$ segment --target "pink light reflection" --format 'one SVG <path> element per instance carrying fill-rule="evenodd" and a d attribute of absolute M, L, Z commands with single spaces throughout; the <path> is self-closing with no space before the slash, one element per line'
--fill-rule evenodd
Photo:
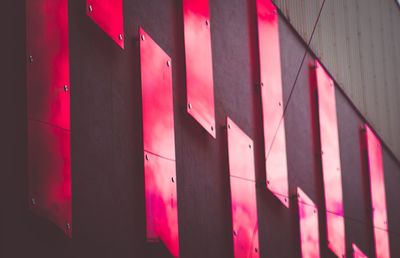
<path fill-rule="evenodd" d="M 29 0 L 26 2 L 27 24 L 27 52 L 29 56 L 27 66 L 27 86 L 28 118 L 30 119 L 52 124 L 68 130 L 70 129 L 70 102 L 69 89 L 70 85 L 69 72 L 68 22 L 68 0 Z M 65 91 L 64 86 L 67 86 L 68 91 Z"/>
<path fill-rule="evenodd" d="M 187 110 L 214 138 L 216 137 L 215 128 L 214 99 L 212 57 L 210 29 L 210 18 L 208 0 L 183 0 L 184 31 L 186 70 L 187 106 Z"/>
<path fill-rule="evenodd" d="M 263 120 L 267 177 L 267 186 L 270 191 L 276 195 L 286 207 L 290 207 L 287 198 L 289 196 L 288 189 L 287 162 L 286 150 L 285 125 L 283 117 L 283 101 L 281 69 L 278 16 L 276 9 L 271 0 L 257 0 L 258 35 L 259 43 L 260 72 L 263 113 Z"/>
<path fill-rule="evenodd" d="M 318 61 L 315 61 L 315 81 L 312 82 L 311 87 L 313 90 L 317 90 L 318 98 L 318 117 L 320 131 L 321 153 L 323 179 L 325 192 L 326 218 L 327 222 L 328 246 L 337 256 L 341 257 L 345 255 L 345 234 L 344 229 L 342 185 L 339 141 L 337 119 L 336 109 L 335 90 L 333 81 L 325 71 Z"/>
<path fill-rule="evenodd" d="M 162 241 L 174 257 L 179 257 L 179 246 L 178 225 L 177 202 L 176 174 L 175 161 L 174 120 L 172 88 L 172 64 L 169 57 L 153 40 L 142 28 L 139 28 L 140 42 L 140 54 L 142 93 L 143 129 L 145 160 L 145 182 L 147 239 L 151 241 Z"/>
<path fill-rule="evenodd" d="M 319 240 L 318 212 L 318 210 L 316 206 L 310 198 L 299 188 L 297 188 L 298 198 L 299 215 L 300 223 L 300 236 L 301 244 L 302 258 L 315 258 L 320 257 Z"/>
<path fill-rule="evenodd" d="M 390 257 L 387 219 L 386 200 L 384 176 L 384 170 L 382 158 L 382 148 L 379 140 L 371 130 L 368 125 L 365 125 L 365 137 L 368 156 L 368 162 L 370 182 L 371 197 L 373 212 L 374 235 L 376 252 L 377 257 Z"/>
<path fill-rule="evenodd" d="M 70 132 L 61 128 L 38 122 L 28 120 L 28 168 L 30 207 L 35 213 L 48 219 L 57 225 L 70 237 L 72 237 L 72 215 L 71 202 L 72 198 L 71 183 L 71 168 L 70 145 Z"/>
<path fill-rule="evenodd" d="M 179 245 L 178 222 L 177 203 L 176 178 L 175 161 L 168 160 L 152 154 L 145 152 L 145 156 L 144 160 L 145 164 L 145 187 L 146 209 L 146 219 L 147 239 L 149 240 L 156 241 L 161 240 L 165 245 L 174 257 L 179 257 Z"/>
<path fill-rule="evenodd" d="M 230 178 L 233 233 L 234 257 L 240 258 L 245 257 L 259 257 L 258 221 L 257 214 L 254 164 L 253 141 L 247 135 L 243 133 L 237 125 L 227 117 L 228 137 L 228 143 L 229 165 Z"/>
<path fill-rule="evenodd" d="M 124 36 L 123 13 L 123 0 L 87 0 L 86 5 L 86 11 L 88 16 L 107 34 L 113 39 L 117 45 L 124 49 Z"/>
<path fill-rule="evenodd" d="M 353 258 L 368 258 L 354 243 L 352 244 L 353 252 Z"/>

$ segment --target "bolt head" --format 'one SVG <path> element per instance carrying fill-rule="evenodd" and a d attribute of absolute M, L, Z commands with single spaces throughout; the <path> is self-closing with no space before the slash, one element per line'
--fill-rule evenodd
<path fill-rule="evenodd" d="M 147 154 L 146 153 L 145 158 L 148 162 L 149 158 Z"/>
<path fill-rule="evenodd" d="M 145 41 L 145 35 L 141 35 L 141 40 L 144 41 Z"/>
<path fill-rule="evenodd" d="M 191 103 L 188 104 L 188 109 L 191 109 L 192 107 Z"/>
<path fill-rule="evenodd" d="M 122 41 L 123 39 L 123 35 L 121 34 L 120 33 L 118 37 L 119 39 L 120 40 Z"/>
<path fill-rule="evenodd" d="M 169 68 L 171 66 L 171 62 L 168 60 L 166 63 Z"/>
<path fill-rule="evenodd" d="M 65 92 L 68 92 L 69 90 L 68 86 L 66 85 L 64 85 L 63 88 Z"/>
<path fill-rule="evenodd" d="M 88 11 L 91 12 L 93 11 L 93 9 L 92 5 L 89 5 L 88 7 Z"/>

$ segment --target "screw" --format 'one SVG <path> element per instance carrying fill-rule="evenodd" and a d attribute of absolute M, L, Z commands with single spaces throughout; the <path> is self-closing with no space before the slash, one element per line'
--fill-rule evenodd
<path fill-rule="evenodd" d="M 267 180 L 267 184 L 270 184 L 270 182 L 271 181 Z"/>
<path fill-rule="evenodd" d="M 209 21 L 207 19 L 205 22 L 206 26 L 209 26 Z"/>
<path fill-rule="evenodd" d="M 168 68 L 169 67 L 171 66 L 171 62 L 168 60 L 166 64 L 167 64 Z"/>
<path fill-rule="evenodd" d="M 119 41 L 120 39 L 122 42 L 123 38 L 122 34 L 119 34 L 118 39 L 119 37 Z"/>
<path fill-rule="evenodd" d="M 286 198 L 284 198 L 284 201 L 287 202 L 289 200 Z"/>
<path fill-rule="evenodd" d="M 188 109 L 191 109 L 192 107 L 191 103 L 188 104 Z"/>
<path fill-rule="evenodd" d="M 144 41 L 145 41 L 145 35 L 141 35 L 141 40 Z"/>
<path fill-rule="evenodd" d="M 237 236 L 237 235 L 236 231 L 233 231 L 233 235 L 236 236 Z"/>
<path fill-rule="evenodd" d="M 33 61 L 33 56 L 31 55 L 30 54 L 29 59 L 30 63 L 33 63 L 34 59 Z"/>
<path fill-rule="evenodd" d="M 36 205 L 36 199 L 35 198 L 31 198 L 31 201 L 32 205 Z"/>
<path fill-rule="evenodd" d="M 66 226 L 67 230 L 70 230 L 71 228 L 70 222 L 69 224 L 67 221 Z"/>
<path fill-rule="evenodd" d="M 214 131 L 214 127 L 212 125 L 211 127 L 211 131 Z"/>
<path fill-rule="evenodd" d="M 92 5 L 89 5 L 88 8 L 89 12 L 92 12 L 93 10 L 93 9 Z"/>
<path fill-rule="evenodd" d="M 63 87 L 65 92 L 68 92 L 69 89 L 67 85 L 64 85 Z"/>
<path fill-rule="evenodd" d="M 228 129 L 231 129 L 231 127 L 229 123 L 228 125 Z"/>
<path fill-rule="evenodd" d="M 265 86 L 264 85 L 263 81 L 262 83 L 261 81 L 261 87 Z"/>
<path fill-rule="evenodd" d="M 250 143 L 249 146 L 250 150 L 252 147 L 252 145 Z"/>
<path fill-rule="evenodd" d="M 174 182 L 174 177 L 171 177 L 171 180 L 174 184 L 175 180 Z"/>
<path fill-rule="evenodd" d="M 148 155 L 146 153 L 145 158 L 147 160 L 149 160 Z"/>

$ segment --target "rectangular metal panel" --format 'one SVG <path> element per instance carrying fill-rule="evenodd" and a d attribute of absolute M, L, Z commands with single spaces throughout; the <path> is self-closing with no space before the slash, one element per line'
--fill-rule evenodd
<path fill-rule="evenodd" d="M 313 105 L 316 114 L 318 114 L 319 130 L 321 149 L 320 149 L 322 165 L 322 170 L 325 193 L 325 197 L 327 228 L 329 247 L 337 256 L 342 257 L 345 253 L 345 239 L 343 211 L 343 199 L 339 143 L 337 117 L 336 110 L 335 89 L 333 81 L 325 71 L 317 60 L 313 69 L 311 88 L 312 92 L 316 92 L 317 96 L 317 106 Z"/>
<path fill-rule="evenodd" d="M 376 257 L 379 258 L 390 258 L 390 253 L 389 238 L 389 234 L 387 230 L 377 229 L 379 228 L 374 228 L 374 238 Z"/>
<path fill-rule="evenodd" d="M 315 258 L 320 257 L 319 240 L 318 212 L 317 208 L 313 201 L 299 188 L 297 188 L 298 204 L 299 211 L 300 229 L 300 237 L 302 258 Z"/>
<path fill-rule="evenodd" d="M 179 257 L 178 217 L 177 210 L 177 198 L 175 156 L 174 125 L 171 61 L 169 57 L 152 39 L 142 28 L 139 28 L 140 42 L 140 54 L 142 89 L 143 129 L 145 160 L 145 194 L 146 198 L 147 238 L 150 241 L 162 241 L 174 257 Z"/>
<path fill-rule="evenodd" d="M 278 197 L 287 208 L 289 204 L 287 197 L 289 196 L 288 189 L 287 160 L 286 152 L 285 125 L 283 114 L 284 109 L 283 102 L 280 50 L 278 16 L 276 8 L 270 0 L 257 0 L 258 35 L 259 43 L 260 79 L 263 113 L 264 140 L 265 146 L 266 168 L 267 188 Z"/>
<path fill-rule="evenodd" d="M 174 121 L 173 110 L 171 59 L 152 39 L 142 28 L 139 29 L 140 39 L 140 56 L 141 70 L 142 92 L 143 122 L 143 128 L 144 150 L 175 161 Z"/>
<path fill-rule="evenodd" d="M 70 83 L 69 72 L 68 22 L 68 0 L 26 0 L 27 38 L 27 86 L 28 118 L 33 120 L 40 121 L 51 124 L 66 129 L 70 129 L 70 104 L 69 87 Z"/>
<path fill-rule="evenodd" d="M 145 184 L 146 212 L 146 219 L 147 239 L 150 241 L 162 241 L 174 257 L 179 257 L 179 246 L 177 200 L 176 179 L 176 172 L 175 161 L 165 159 L 147 152 L 145 152 L 144 160 Z"/>
<path fill-rule="evenodd" d="M 28 168 L 30 209 L 39 215 L 47 218 L 60 227 L 68 236 L 72 236 L 71 185 L 70 131 L 40 122 L 32 121 L 28 120 Z"/>
<path fill-rule="evenodd" d="M 123 0 L 86 0 L 86 11 L 88 16 L 92 18 L 95 23 L 110 37 L 114 40 L 117 45 L 124 49 L 124 41 L 123 8 Z"/>
<path fill-rule="evenodd" d="M 234 257 L 240 258 L 245 257 L 259 257 L 258 226 L 255 181 L 254 159 L 253 146 L 253 142 L 243 131 L 227 117 L 228 137 L 229 170 L 230 176 L 231 199 L 232 215 L 232 220 L 234 252 Z"/>
<path fill-rule="evenodd" d="M 27 0 L 26 4 L 27 28 L 27 87 L 28 141 L 28 178 L 30 209 L 37 214 L 48 219 L 57 225 L 70 237 L 72 236 L 71 185 L 70 123 L 69 68 L 68 25 L 68 0 Z"/>
<path fill-rule="evenodd" d="M 216 137 L 215 128 L 214 96 L 213 79 L 213 70 L 211 45 L 209 4 L 208 0 L 183 0 L 184 33 L 185 49 L 186 71 L 187 107 L 188 113 L 194 117 L 214 138 Z"/>
<path fill-rule="evenodd" d="M 352 244 L 353 254 L 353 258 L 368 258 L 354 243 Z"/>
<path fill-rule="evenodd" d="M 382 158 L 382 147 L 380 142 L 368 125 L 365 125 L 365 137 L 368 160 L 369 175 L 370 183 L 370 190 L 373 214 L 372 212 L 373 220 L 375 245 L 377 257 L 390 257 L 389 252 L 388 225 L 387 220 L 386 197 L 384 177 L 384 170 Z"/>

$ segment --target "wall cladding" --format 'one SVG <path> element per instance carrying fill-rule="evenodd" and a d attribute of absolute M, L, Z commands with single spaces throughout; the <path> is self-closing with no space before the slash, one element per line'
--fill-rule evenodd
<path fill-rule="evenodd" d="M 395 1 L 391 0 L 378 1 L 374 0 L 344 0 L 330 1 L 326 0 L 313 37 L 310 43 L 311 48 L 346 94 L 379 134 L 395 155 L 400 159 L 400 121 L 398 117 L 400 113 L 400 106 L 396 104 L 400 96 L 400 77 L 398 72 L 400 65 L 400 32 L 398 28 L 400 21 L 400 10 Z M 324 0 L 305 0 L 301 1 L 281 0 L 274 0 L 283 14 L 297 31 L 305 42 L 309 42 L 319 12 Z"/>
<path fill-rule="evenodd" d="M 5 168 L 1 174 L 1 189 L 8 193 L 1 196 L 6 209 L 2 210 L 0 257 L 69 257 L 108 257 L 170 257 L 165 247 L 157 244 L 146 244 L 146 235 L 141 87 L 138 26 L 142 26 L 173 60 L 172 79 L 175 121 L 176 161 L 180 247 L 181 257 L 233 257 L 232 224 L 229 189 L 228 155 L 225 124 L 228 114 L 254 142 L 256 181 L 265 181 L 264 147 L 262 129 L 261 102 L 259 91 L 255 90 L 257 65 L 255 5 L 250 1 L 232 0 L 228 6 L 225 0 L 210 0 L 212 48 L 215 89 L 216 139 L 211 138 L 186 112 L 183 23 L 181 2 L 173 0 L 124 0 L 126 47 L 123 51 L 95 24 L 86 15 L 85 0 L 70 0 L 69 4 L 71 65 L 71 84 L 75 86 L 71 92 L 72 172 L 74 236 L 70 241 L 54 225 L 27 212 L 26 193 L 26 114 L 26 93 L 19 87 L 6 87 L 0 97 L 7 106 L 5 130 L 6 139 L 0 147 L 4 152 L 12 150 L 13 155 L 5 160 Z M 308 53 L 302 67 L 300 63 L 307 50 L 284 19 L 280 19 L 280 32 L 283 92 L 283 101 L 286 105 L 297 71 L 301 68 L 286 115 L 286 129 L 289 185 L 290 193 L 296 193 L 299 186 L 319 208 L 320 247 L 322 257 L 335 257 L 327 247 L 321 175 L 314 165 L 318 159 L 313 150 L 309 91 L 309 65 L 315 62 Z M 359 126 L 364 123 L 341 92 L 336 90 L 337 109 L 343 178 L 343 193 L 346 239 L 346 250 L 350 252 L 353 243 L 369 257 L 374 257 L 373 233 L 369 207 L 371 200 L 363 177 L 359 146 Z M 256 189 L 259 224 L 260 257 L 301 257 L 300 229 L 296 198 L 289 198 L 290 208 L 285 208 L 273 194 L 261 187 Z M 400 257 L 400 211 L 398 207 L 400 192 L 400 169 L 397 163 L 384 147 L 383 158 L 387 190 L 389 237 L 392 257 Z M 9 10 L 12 15 L 5 16 L 17 27 L 6 34 L 17 41 L 10 41 L 7 49 L 14 49 L 15 55 L 6 55 L 5 63 L 10 64 L 14 71 L 23 71 L 26 60 L 24 40 L 24 25 L 16 26 L 25 16 L 24 7 Z M 25 85 L 23 76 L 11 71 L 5 74 L 5 85 Z"/>

